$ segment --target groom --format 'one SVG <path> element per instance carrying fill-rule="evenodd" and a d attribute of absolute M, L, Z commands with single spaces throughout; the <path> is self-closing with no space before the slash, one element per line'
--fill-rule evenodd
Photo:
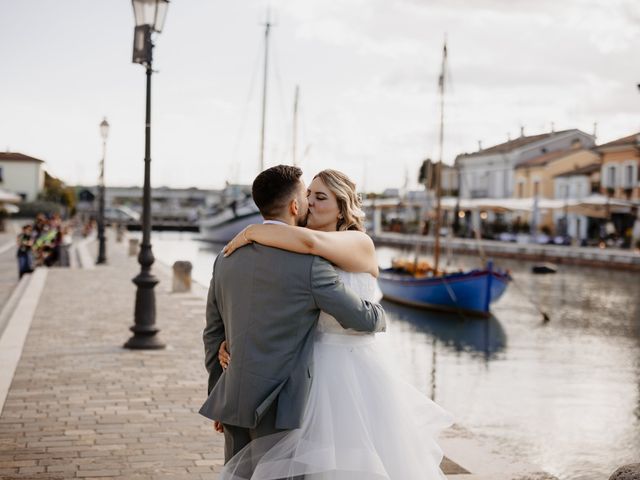
<path fill-rule="evenodd" d="M 381 306 L 361 299 L 344 285 L 330 263 L 319 257 L 294 253 L 253 243 L 228 257 L 217 255 L 208 295 L 204 333 L 205 365 L 209 375 L 209 397 L 200 410 L 201 414 L 223 426 L 225 437 L 225 463 L 252 440 L 270 434 L 299 427 L 313 376 L 312 353 L 315 327 L 321 310 L 331 314 L 346 328 L 371 332 L 385 330 L 385 315 Z M 256 177 L 252 187 L 252 196 L 266 222 L 300 226 L 305 224 L 308 208 L 306 187 L 301 178 L 302 172 L 298 167 L 280 165 L 265 170 Z M 233 360 L 223 372 L 217 356 L 220 345 L 225 340 Z"/>

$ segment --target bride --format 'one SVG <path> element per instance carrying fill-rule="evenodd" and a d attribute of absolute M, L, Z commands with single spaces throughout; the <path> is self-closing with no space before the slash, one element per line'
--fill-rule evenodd
<path fill-rule="evenodd" d="M 431 479 L 445 478 L 439 467 L 443 454 L 436 441 L 439 432 L 452 423 L 452 416 L 395 374 L 393 362 L 394 355 L 375 343 L 375 334 L 344 330 L 332 316 L 322 312 L 319 317 L 313 355 L 315 372 L 301 426 L 297 429 L 281 432 L 254 440 L 230 460 L 221 472 L 220 479 L 239 480 L 249 478 L 256 480 L 283 479 L 301 477 L 315 479 L 348 480 L 388 479 L 394 480 Z M 252 225 L 236 236 L 222 251 L 226 257 L 236 249 L 253 242 L 294 252 L 321 256 L 334 264 L 343 282 L 364 299 L 377 302 L 381 296 L 376 280 L 378 269 L 373 241 L 364 232 L 364 217 L 354 183 L 343 173 L 333 170 L 323 170 L 315 176 L 308 190 L 309 211 L 306 228 L 275 224 Z M 220 362 L 225 369 L 232 360 L 223 343 L 219 352 Z"/>

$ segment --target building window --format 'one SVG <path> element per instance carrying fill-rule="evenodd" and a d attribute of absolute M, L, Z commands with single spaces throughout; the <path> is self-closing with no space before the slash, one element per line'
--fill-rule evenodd
<path fill-rule="evenodd" d="M 3 181 L 3 167 L 0 167 L 0 183 L 4 182 Z"/>
<path fill-rule="evenodd" d="M 626 165 L 625 170 L 624 184 L 625 188 L 632 188 L 633 186 L 633 177 L 634 179 L 633 170 L 633 165 Z"/>
<path fill-rule="evenodd" d="M 616 167 L 614 166 L 610 166 L 607 168 L 606 183 L 606 187 L 610 188 L 614 188 L 616 185 Z"/>
<path fill-rule="evenodd" d="M 524 184 L 523 182 L 519 182 L 518 185 L 518 191 L 517 195 L 519 198 L 523 198 L 524 196 Z"/>
<path fill-rule="evenodd" d="M 538 196 L 539 194 L 540 181 L 539 180 L 535 180 L 533 184 L 533 196 Z"/>

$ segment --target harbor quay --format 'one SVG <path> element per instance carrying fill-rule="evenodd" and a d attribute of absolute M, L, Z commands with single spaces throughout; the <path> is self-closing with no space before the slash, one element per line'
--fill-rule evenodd
<path fill-rule="evenodd" d="M 3 367 L 0 373 L 0 478 L 120 478 L 151 479 L 162 478 L 213 479 L 223 464 L 223 436 L 214 432 L 211 423 L 196 413 L 206 396 L 206 373 L 204 369 L 201 334 L 204 321 L 206 286 L 194 283 L 190 292 L 172 293 L 171 268 L 156 261 L 153 271 L 160 281 L 156 288 L 157 322 L 167 348 L 160 350 L 128 350 L 121 347 L 130 335 L 128 328 L 132 325 L 135 289 L 131 281 L 138 268 L 135 256 L 129 256 L 124 243 L 117 243 L 110 235 L 108 245 L 108 264 L 93 266 L 93 253 L 96 249 L 95 239 L 76 242 L 72 268 L 37 269 L 33 274 L 25 276 L 14 292 L 21 294 L 12 303 L 9 319 L 0 339 L 0 357 Z M 443 470 L 449 479 L 554 479 L 532 465 L 517 461 L 498 447 L 472 434 L 461 425 L 455 425 L 444 433 L 441 442 L 444 451 Z"/>
<path fill-rule="evenodd" d="M 633 271 L 640 271 L 640 251 L 627 249 L 569 246 L 508 242 L 484 239 L 480 240 L 442 237 L 440 242 L 444 251 L 449 250 L 455 254 L 509 258 L 537 262 L 552 262 L 564 264 Z M 407 234 L 387 232 L 370 234 L 376 245 L 415 249 L 417 245 L 426 249 L 433 249 L 435 241 L 434 237 L 414 234 Z"/>
<path fill-rule="evenodd" d="M 161 282 L 156 289 L 157 311 L 167 349 L 155 351 L 127 350 L 121 347 L 130 336 L 129 327 L 133 324 L 134 286 L 131 282 L 139 267 L 134 257 L 128 257 L 122 244 L 109 244 L 109 264 L 98 267 L 37 269 L 30 277 L 25 291 L 13 312 L 0 342 L 3 385 L 10 382 L 0 416 L 0 478 L 214 478 L 223 458 L 223 437 L 214 432 L 210 423 L 196 413 L 206 394 L 206 373 L 204 369 L 201 336 L 205 307 L 203 299 L 192 294 L 170 294 L 170 282 L 160 276 Z M 19 343 L 20 328 L 30 323 L 14 372 L 3 367 L 15 359 L 10 355 Z M 97 245 L 80 243 L 79 249 L 90 247 L 91 255 L 79 254 L 79 260 L 92 258 Z"/>

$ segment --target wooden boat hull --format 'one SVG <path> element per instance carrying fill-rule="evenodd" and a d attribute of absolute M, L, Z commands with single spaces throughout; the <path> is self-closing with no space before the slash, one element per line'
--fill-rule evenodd
<path fill-rule="evenodd" d="M 532 273 L 537 274 L 553 274 L 557 273 L 557 267 L 555 264 L 549 263 L 540 263 L 542 264 L 537 264 L 532 267 L 531 269 Z"/>
<path fill-rule="evenodd" d="M 201 239 L 213 243 L 225 244 L 231 240 L 246 227 L 252 224 L 259 224 L 264 221 L 260 213 L 248 213 L 248 214 L 237 216 L 220 223 L 216 223 L 209 224 L 205 222 L 200 222 L 200 229 Z"/>
<path fill-rule="evenodd" d="M 511 279 L 507 273 L 494 271 L 490 267 L 486 269 L 429 278 L 415 278 L 409 275 L 396 272 L 390 269 L 381 271 L 379 279 L 379 284 L 385 299 L 395 302 L 416 307 L 483 316 L 489 316 L 490 305 L 501 297 Z"/>

